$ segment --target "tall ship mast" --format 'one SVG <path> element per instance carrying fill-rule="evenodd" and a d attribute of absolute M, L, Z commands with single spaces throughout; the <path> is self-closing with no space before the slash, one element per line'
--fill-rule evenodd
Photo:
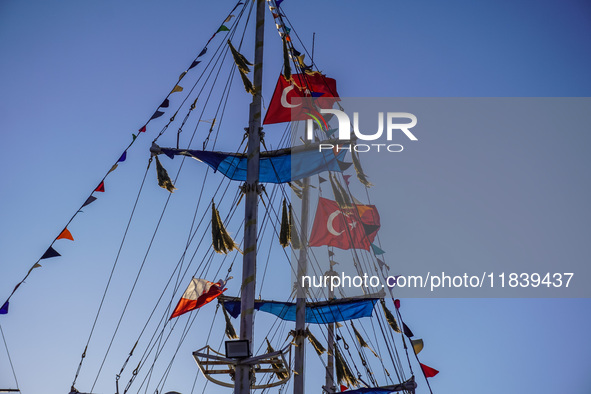
<path fill-rule="evenodd" d="M 364 290 L 352 296 L 329 286 L 348 266 L 360 277 L 369 272 L 385 280 L 391 273 L 377 236 L 381 225 L 377 206 L 356 199 L 354 190 L 367 190 L 372 186 L 362 168 L 362 157 L 351 149 L 339 149 L 344 142 L 354 147 L 356 140 L 338 141 L 338 122 L 329 111 L 343 109 L 335 80 L 320 72 L 296 35 L 296 30 L 279 0 L 253 0 L 236 3 L 209 39 L 133 137 L 82 202 L 43 253 L 3 302 L 3 313 L 14 307 L 27 279 L 36 274 L 46 259 L 61 258 L 60 244 L 74 239 L 75 226 L 96 206 L 138 142 L 151 139 L 145 170 L 104 287 L 99 291 L 90 323 L 79 330 L 84 338 L 67 388 L 68 394 L 104 392 L 108 386 L 118 394 L 146 392 L 160 393 L 217 392 L 251 393 L 256 392 L 393 393 L 432 393 L 428 380 L 438 372 L 418 361 L 424 342 L 416 337 L 402 318 L 401 303 L 389 287 L 374 291 Z M 265 67 L 265 72 L 279 77 L 272 95 L 264 96 L 263 54 L 266 18 L 274 20 L 281 68 Z M 229 109 L 228 103 L 238 97 L 250 99 L 247 127 L 238 128 L 246 113 Z M 181 383 L 180 371 L 186 371 L 186 346 L 198 368 L 191 384 Z M 134 230 L 152 230 L 142 248 L 125 248 Z M 147 273 L 157 260 L 166 260 L 165 273 Z M 157 211 L 148 193 L 167 193 Z M 194 215 L 187 217 L 179 203 L 192 204 Z M 130 315 L 141 312 L 140 323 L 127 323 Z M 114 326 L 102 323 L 107 315 L 117 316 Z M 158 211 L 153 223 L 141 215 Z M 321 149 L 321 143 L 335 144 L 335 149 Z M 254 41 L 247 40 L 247 31 L 255 31 Z M 140 294 L 150 301 L 134 303 Z M 116 283 L 119 277 L 126 277 L 126 284 Z"/>

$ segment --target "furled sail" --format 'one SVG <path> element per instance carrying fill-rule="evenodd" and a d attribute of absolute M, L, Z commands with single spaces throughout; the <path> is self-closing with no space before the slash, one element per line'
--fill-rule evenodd
<path fill-rule="evenodd" d="M 360 299 L 349 299 L 307 303 L 306 310 L 306 323 L 317 324 L 326 324 L 339 322 L 364 317 L 371 317 L 377 298 L 362 298 Z M 254 309 L 272 314 L 286 321 L 296 321 L 296 303 L 272 301 L 255 301 Z M 241 303 L 238 298 L 223 297 L 223 305 L 231 316 L 235 318 L 239 317 Z"/>
<path fill-rule="evenodd" d="M 284 183 L 308 177 L 326 171 L 342 172 L 347 164 L 343 162 L 346 151 L 342 150 L 336 156 L 332 149 L 319 151 L 318 143 L 308 145 L 271 151 L 261 152 L 260 159 L 259 182 L 264 183 Z M 247 167 L 247 154 L 167 148 L 161 148 L 155 145 L 150 149 L 154 155 L 162 153 L 171 158 L 177 155 L 187 156 L 203 162 L 232 180 L 246 181 Z"/>

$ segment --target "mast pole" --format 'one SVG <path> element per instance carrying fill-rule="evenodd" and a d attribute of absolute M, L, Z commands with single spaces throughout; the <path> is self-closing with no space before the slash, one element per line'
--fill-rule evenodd
<path fill-rule="evenodd" d="M 256 286 L 256 262 L 258 222 L 257 224 L 259 185 L 259 165 L 261 130 L 262 77 L 264 32 L 265 0 L 256 0 L 256 23 L 254 67 L 254 76 L 253 83 L 256 92 L 250 105 L 249 116 L 247 162 L 247 180 L 244 186 L 245 200 L 245 218 L 244 241 L 243 269 L 241 291 L 240 339 L 249 341 L 251 354 L 253 349 L 254 311 L 254 305 Z M 246 394 L 250 393 L 252 373 L 250 366 L 238 364 L 236 368 L 235 377 L 235 394 Z"/>
<path fill-rule="evenodd" d="M 325 377 L 325 387 L 333 393 L 337 390 L 332 389 L 335 386 L 334 381 L 334 336 L 335 324 L 333 323 L 328 324 L 327 337 L 327 361 Z M 333 264 L 331 260 L 330 265 L 330 270 L 324 274 L 330 278 L 338 274 L 333 270 Z M 334 300 L 334 291 L 331 286 L 328 289 L 328 300 Z"/>
<path fill-rule="evenodd" d="M 296 304 L 295 348 L 294 363 L 294 394 L 303 394 L 305 389 L 305 377 L 304 373 L 305 355 L 306 297 L 306 291 L 302 286 L 301 277 L 307 274 L 307 253 L 309 202 L 309 189 L 310 179 L 306 177 L 303 181 L 301 216 L 301 221 L 300 238 L 302 242 L 298 260 L 296 292 L 297 299 Z"/>

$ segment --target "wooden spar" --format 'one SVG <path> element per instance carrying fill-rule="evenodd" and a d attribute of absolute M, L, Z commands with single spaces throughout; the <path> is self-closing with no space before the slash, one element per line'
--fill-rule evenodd
<path fill-rule="evenodd" d="M 244 186 L 245 197 L 245 219 L 243 269 L 241 293 L 240 339 L 249 340 L 251 353 L 253 345 L 253 324 L 256 275 L 257 234 L 258 228 L 257 218 L 258 212 L 259 172 L 260 137 L 261 129 L 263 52 L 264 32 L 265 0 L 256 0 L 256 7 L 254 73 L 253 83 L 255 91 L 249 112 L 247 174 L 247 180 Z M 250 393 L 252 370 L 250 365 L 238 365 L 236 369 L 234 394 L 243 394 Z"/>

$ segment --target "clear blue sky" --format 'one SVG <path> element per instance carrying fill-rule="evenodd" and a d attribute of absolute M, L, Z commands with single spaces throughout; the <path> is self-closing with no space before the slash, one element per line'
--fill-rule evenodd
<path fill-rule="evenodd" d="M 31 1 L 0 3 L 0 94 L 3 180 L 0 195 L 0 302 L 6 297 L 129 143 L 132 134 L 144 123 L 234 4 L 228 2 L 152 1 L 55 2 Z M 315 60 L 321 70 L 338 80 L 340 95 L 355 97 L 558 97 L 589 97 L 591 90 L 591 6 L 586 1 L 458 1 L 438 2 L 385 1 L 377 2 L 286 0 L 282 5 L 301 38 L 311 47 L 312 32 L 316 32 Z M 425 339 L 424 362 L 442 372 L 430 381 L 435 393 L 548 393 L 553 392 L 588 393 L 590 388 L 591 342 L 588 338 L 590 300 L 586 299 L 403 299 L 404 316 L 417 335 Z M 43 268 L 36 270 L 11 300 L 11 314 L 0 317 L 23 393 L 65 393 L 69 388 L 148 158 L 147 149 L 157 127 L 128 153 L 128 160 L 108 179 L 107 192 L 70 226 L 76 242 L 62 241 L 55 246 L 64 257 L 42 262 Z M 166 387 L 187 394 L 197 369 L 187 352 L 203 345 L 205 332 L 197 332 L 178 363 L 177 386 Z M 95 393 L 114 392 L 113 376 L 133 341 L 139 327 L 127 327 L 122 340 L 115 345 L 121 355 L 114 359 Z M 282 61 L 280 55 L 266 57 L 265 100 L 269 100 Z M 160 285 L 158 267 L 178 258 L 178 252 L 161 251 L 146 274 L 147 284 Z M 151 202 L 160 207 L 166 195 L 157 187 L 153 170 L 148 175 L 148 211 Z M 14 384 L 3 348 L 0 352 L 0 388 Z M 584 137 L 563 130 L 555 136 L 576 146 Z M 589 175 L 583 171 L 572 182 L 580 182 L 582 193 L 589 193 Z M 269 50 L 279 50 L 273 25 L 268 21 Z M 144 323 L 146 309 L 131 310 L 129 320 Z M 126 253 L 122 260 L 136 267 L 141 257 Z M 147 240 L 136 234 L 130 242 L 143 249 Z M 114 321 L 104 320 L 98 331 L 110 329 Z M 236 130 L 244 126 L 246 118 L 236 119 Z M 130 283 L 116 283 L 124 294 Z M 141 219 L 138 225 L 152 226 L 154 222 Z M 151 297 L 148 287 L 137 296 Z M 176 236 L 169 233 L 167 241 L 173 244 Z"/>

